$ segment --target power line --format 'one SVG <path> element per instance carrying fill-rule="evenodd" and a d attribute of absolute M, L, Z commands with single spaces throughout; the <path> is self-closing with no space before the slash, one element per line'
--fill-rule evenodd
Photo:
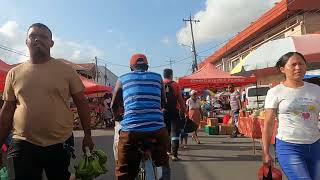
<path fill-rule="evenodd" d="M 0 45 L 0 49 L 8 51 L 22 56 L 29 57 L 29 56 L 20 51 L 16 50 L 6 46 L 2 45 Z"/>
<path fill-rule="evenodd" d="M 185 76 L 189 73 L 189 69 L 190 71 L 193 63 L 190 63 L 185 74 Z"/>
<path fill-rule="evenodd" d="M 113 63 L 107 60 L 97 57 L 97 60 L 101 61 L 108 64 L 108 65 L 112 65 L 117 66 L 129 68 L 131 66 L 119 64 Z"/>

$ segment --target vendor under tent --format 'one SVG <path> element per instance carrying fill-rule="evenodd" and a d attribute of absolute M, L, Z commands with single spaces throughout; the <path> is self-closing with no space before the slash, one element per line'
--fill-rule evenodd
<path fill-rule="evenodd" d="M 231 74 L 218 69 L 213 64 L 209 63 L 207 63 L 207 64 L 193 74 L 179 78 L 178 81 L 179 85 L 183 88 L 188 87 L 193 89 L 202 90 L 208 88 L 216 87 L 217 88 L 222 87 L 226 87 L 231 84 L 235 85 L 236 86 L 242 86 L 256 82 L 256 78 L 253 76 L 248 77 L 238 76 L 231 76 Z"/>
<path fill-rule="evenodd" d="M 112 87 L 110 86 L 108 86 L 101 84 L 95 82 L 82 76 L 80 76 L 80 78 L 83 83 L 85 87 L 85 94 L 87 95 L 97 93 L 108 92 L 112 92 Z"/>

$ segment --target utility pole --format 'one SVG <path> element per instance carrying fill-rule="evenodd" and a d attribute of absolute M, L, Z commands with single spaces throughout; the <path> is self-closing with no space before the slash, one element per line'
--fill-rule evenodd
<path fill-rule="evenodd" d="M 105 64 L 105 69 L 104 67 L 105 70 L 104 75 L 105 81 L 105 85 L 107 85 L 107 64 Z"/>
<path fill-rule="evenodd" d="M 194 56 L 193 68 L 193 72 L 196 72 L 194 71 L 198 70 L 197 55 L 196 51 L 194 38 L 193 31 L 193 25 L 192 27 L 193 22 L 196 23 L 201 21 L 192 19 L 191 15 L 190 13 L 189 19 L 183 19 L 184 22 L 188 21 L 190 24 L 191 31 L 192 41 L 192 49 Z"/>
<path fill-rule="evenodd" d="M 96 82 L 98 82 L 98 60 L 96 56 L 95 57 L 95 70 L 96 78 Z"/>
<path fill-rule="evenodd" d="M 174 62 L 174 60 L 172 60 L 171 56 L 170 59 L 168 61 L 170 65 L 170 69 L 172 69 L 172 66 Z"/>

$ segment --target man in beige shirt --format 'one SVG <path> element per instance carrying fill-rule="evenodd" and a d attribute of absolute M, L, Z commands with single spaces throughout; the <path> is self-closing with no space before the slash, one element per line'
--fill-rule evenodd
<path fill-rule="evenodd" d="M 71 96 L 78 110 L 84 131 L 83 148 L 88 147 L 92 150 L 94 145 L 92 141 L 91 135 L 88 106 L 84 93 L 84 86 L 76 72 L 68 65 L 50 56 L 50 50 L 54 43 L 52 39 L 52 33 L 48 27 L 40 23 L 36 23 L 29 27 L 27 35 L 26 44 L 29 49 L 30 55 L 30 60 L 15 67 L 8 72 L 3 96 L 4 104 L 0 113 L 0 144 L 3 144 L 10 131 L 13 133 L 13 140 L 8 153 L 8 164 L 9 178 L 17 180 L 23 179 L 38 180 L 42 179 L 42 172 L 45 171 L 48 179 L 68 180 L 70 176 L 68 169 L 70 162 L 70 154 L 66 148 L 65 144 L 73 140 L 72 132 L 73 128 L 73 115 L 69 108 L 69 100 Z"/>

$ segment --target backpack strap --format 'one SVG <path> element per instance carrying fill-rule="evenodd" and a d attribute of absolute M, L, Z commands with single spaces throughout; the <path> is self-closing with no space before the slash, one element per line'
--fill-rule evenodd
<path fill-rule="evenodd" d="M 169 85 L 170 85 L 174 83 L 174 81 L 170 81 L 164 84 Z"/>

